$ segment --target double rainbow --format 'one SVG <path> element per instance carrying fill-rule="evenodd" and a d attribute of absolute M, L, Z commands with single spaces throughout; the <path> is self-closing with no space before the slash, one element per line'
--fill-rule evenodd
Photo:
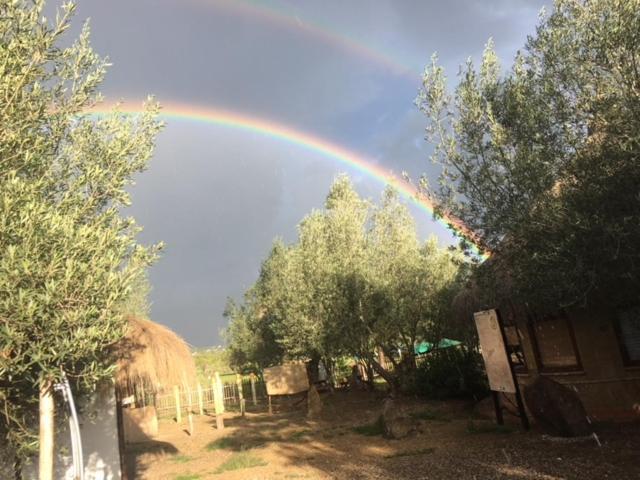
<path fill-rule="evenodd" d="M 433 203 L 412 184 L 377 165 L 373 160 L 316 136 L 279 123 L 253 116 L 247 116 L 236 112 L 212 108 L 204 108 L 196 105 L 181 103 L 162 103 L 161 118 L 185 121 L 190 121 L 257 133 L 266 137 L 298 146 L 339 162 L 385 184 L 391 185 L 404 196 L 445 226 L 463 236 L 473 244 L 477 253 L 481 252 L 476 241 L 477 236 L 458 219 L 451 215 L 435 216 Z M 91 113 L 103 115 L 113 111 L 113 105 L 101 104 L 91 110 Z M 119 112 L 127 114 L 140 114 L 143 108 L 131 108 L 123 104 L 118 107 Z M 489 255 L 484 252 L 483 257 Z"/>

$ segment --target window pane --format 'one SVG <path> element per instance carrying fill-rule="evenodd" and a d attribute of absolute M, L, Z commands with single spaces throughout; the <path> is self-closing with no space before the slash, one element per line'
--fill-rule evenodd
<path fill-rule="evenodd" d="M 526 364 L 520 340 L 520 334 L 517 326 L 507 325 L 503 327 L 506 339 L 506 348 L 512 363 L 516 371 L 522 371 L 526 370 Z"/>
<path fill-rule="evenodd" d="M 619 323 L 621 338 L 628 360 L 635 363 L 640 361 L 640 307 L 635 308 L 619 314 Z"/>
<path fill-rule="evenodd" d="M 570 333 L 568 321 L 565 317 L 548 317 L 534 322 L 533 327 L 536 338 L 542 368 L 558 368 L 577 367 L 578 363 Z"/>

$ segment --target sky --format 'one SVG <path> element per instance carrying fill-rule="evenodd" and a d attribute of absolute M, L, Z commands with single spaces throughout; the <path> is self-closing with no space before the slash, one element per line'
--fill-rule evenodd
<path fill-rule="evenodd" d="M 351 0 L 295 1 L 193 0 L 80 0 L 71 36 L 90 18 L 93 48 L 112 63 L 101 90 L 108 103 L 124 101 L 125 109 L 137 110 L 150 93 L 170 111 L 179 103 L 183 111 L 222 110 L 313 136 L 337 148 L 349 150 L 379 169 L 399 176 L 405 170 L 413 179 L 424 173 L 435 179 L 438 169 L 428 161 L 430 147 L 424 139 L 425 119 L 413 104 L 420 85 L 420 74 L 436 51 L 453 87 L 459 67 L 469 56 L 477 60 L 491 36 L 506 69 L 535 27 L 540 9 L 546 2 L 538 0 Z M 294 242 L 298 222 L 314 208 L 321 208 L 332 181 L 339 173 L 348 173 L 361 196 L 377 200 L 385 185 L 380 179 L 335 158 L 304 146 L 258 132 L 185 118 L 167 117 L 148 170 L 139 176 L 132 191 L 133 204 L 129 211 L 144 228 L 139 238 L 146 245 L 163 241 L 166 246 L 160 259 L 150 270 L 152 319 L 173 329 L 196 348 L 222 344 L 223 312 L 227 297 L 238 299 L 252 285 L 275 237 Z M 454 242 L 450 232 L 409 200 L 422 239 L 436 234 L 443 246 Z"/>

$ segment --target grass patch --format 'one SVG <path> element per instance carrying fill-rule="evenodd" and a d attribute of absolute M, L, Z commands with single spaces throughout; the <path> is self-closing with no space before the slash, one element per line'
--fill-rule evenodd
<path fill-rule="evenodd" d="M 426 448 L 422 449 L 408 451 L 398 452 L 393 454 L 387 455 L 383 458 L 393 458 L 411 456 L 433 453 L 435 450 L 435 448 Z"/>
<path fill-rule="evenodd" d="M 427 410 L 418 412 L 412 412 L 409 416 L 414 419 L 419 420 L 437 421 L 444 422 L 449 422 L 452 420 L 442 412 Z"/>
<path fill-rule="evenodd" d="M 197 480 L 201 479 L 201 476 L 197 474 L 183 474 L 175 477 L 174 476 L 174 480 Z"/>
<path fill-rule="evenodd" d="M 470 419 L 467 424 L 467 432 L 471 434 L 497 433 L 504 434 L 512 433 L 513 429 L 508 426 L 485 422 L 475 422 Z"/>
<path fill-rule="evenodd" d="M 287 442 L 296 441 L 310 435 L 310 432 L 307 430 L 299 430 L 301 431 L 297 431 L 286 437 L 281 440 Z"/>
<path fill-rule="evenodd" d="M 176 455 L 170 458 L 173 462 L 182 464 L 190 462 L 194 458 L 186 455 Z"/>
<path fill-rule="evenodd" d="M 234 454 L 214 471 L 215 474 L 225 473 L 224 472 L 249 468 L 267 465 L 267 462 L 249 452 L 239 452 Z"/>
<path fill-rule="evenodd" d="M 353 428 L 353 432 L 366 436 L 373 436 L 382 435 L 384 432 L 384 423 L 381 415 L 374 423 L 358 426 Z"/>
<path fill-rule="evenodd" d="M 259 437 L 235 438 L 231 437 L 223 437 L 208 443 L 204 448 L 209 451 L 222 450 L 243 451 L 262 446 L 268 443 L 267 438 Z"/>

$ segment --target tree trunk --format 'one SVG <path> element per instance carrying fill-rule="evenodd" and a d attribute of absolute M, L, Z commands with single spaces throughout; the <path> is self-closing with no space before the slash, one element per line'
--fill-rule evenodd
<path fill-rule="evenodd" d="M 319 377 L 319 366 L 320 358 L 314 355 L 307 364 L 307 371 L 310 384 L 317 384 Z"/>
<path fill-rule="evenodd" d="M 371 354 L 368 357 L 370 363 L 373 368 L 389 385 L 393 394 L 396 394 L 398 391 L 398 386 L 397 379 L 381 365 L 376 360 Z"/>
<path fill-rule="evenodd" d="M 53 480 L 54 476 L 54 410 L 53 387 L 51 382 L 47 380 L 42 380 L 40 388 L 39 411 L 39 480 Z"/>

